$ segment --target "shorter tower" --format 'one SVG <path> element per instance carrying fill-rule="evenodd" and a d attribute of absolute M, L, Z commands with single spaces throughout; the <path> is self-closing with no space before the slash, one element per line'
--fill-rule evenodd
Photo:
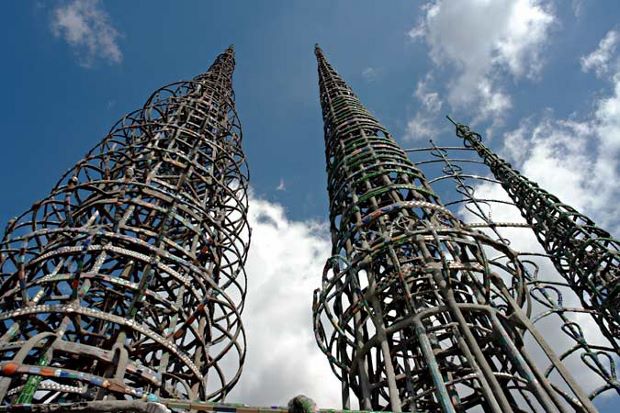
<path fill-rule="evenodd" d="M 107 403 L 145 399 L 221 400 L 238 380 L 245 353 L 245 336 L 240 317 L 245 293 L 246 278 L 243 267 L 249 240 L 246 190 L 248 177 L 232 90 L 234 54 L 231 48 L 219 55 L 209 70 L 193 79 L 164 86 L 153 93 L 142 108 L 127 115 L 114 125 L 106 137 L 61 178 L 50 194 L 8 225 L 0 246 L 0 397 L 1 404 L 93 403 Z"/>
<path fill-rule="evenodd" d="M 431 141 L 429 146 L 405 150 L 410 158 L 425 174 L 431 186 L 445 194 L 442 198 L 443 204 L 470 226 L 480 230 L 496 241 L 504 244 L 517 252 L 524 267 L 531 303 L 528 316 L 549 341 L 562 361 L 579 380 L 580 385 L 595 404 L 612 405 L 620 400 L 619 366 L 613 362 L 618 355 L 618 345 L 615 340 L 610 340 L 602 334 L 596 323 L 593 311 L 584 308 L 575 292 L 555 269 L 549 255 L 539 247 L 531 226 L 519 215 L 519 211 L 504 193 L 499 182 L 483 172 L 487 167 L 474 149 L 461 146 L 440 146 Z M 506 257 L 488 252 L 489 263 L 493 266 L 501 267 L 508 264 Z M 555 382 L 556 372 L 553 365 L 546 366 L 539 364 L 549 379 Z"/>
<path fill-rule="evenodd" d="M 522 175 L 509 164 L 494 153 L 482 143 L 481 136 L 462 124 L 458 124 L 451 120 L 455 125 L 457 136 L 462 139 L 466 147 L 472 147 L 486 164 L 530 225 L 543 248 L 551 258 L 557 270 L 566 280 L 579 296 L 584 307 L 592 312 L 603 333 L 611 341 L 620 347 L 620 241 L 616 240 L 606 231 L 597 226 L 591 219 L 564 203 Z"/>
<path fill-rule="evenodd" d="M 326 264 L 321 290 L 315 291 L 314 320 L 316 339 L 341 382 L 344 408 L 349 408 L 350 390 L 354 393 L 363 409 L 426 412 L 544 412 L 597 411 L 526 316 L 529 304 L 522 264 L 508 247 L 465 225 L 443 206 L 423 175 L 413 164 L 384 127 L 366 110 L 350 88 L 328 63 L 318 45 L 316 49 L 325 138 L 333 254 Z M 538 353 L 560 372 L 564 392 L 557 391 L 525 347 L 523 337 L 525 332 L 531 334 Z M 490 249 L 509 257 L 509 266 L 495 268 L 486 257 Z"/>

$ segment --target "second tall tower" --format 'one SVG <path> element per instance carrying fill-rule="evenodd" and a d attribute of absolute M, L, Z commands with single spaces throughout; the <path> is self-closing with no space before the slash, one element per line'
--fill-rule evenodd
<path fill-rule="evenodd" d="M 320 95 L 324 124 L 333 254 L 324 271 L 322 289 L 315 292 L 314 317 L 316 339 L 342 383 L 344 408 L 349 408 L 350 390 L 358 398 L 362 409 L 425 412 L 551 412 L 596 411 L 593 406 L 527 317 L 528 299 L 522 265 L 513 251 L 463 224 L 443 206 L 423 175 L 410 161 L 388 132 L 362 105 L 351 89 L 331 67 L 317 46 Z M 552 384 L 523 343 L 526 334 L 530 335 L 535 354 L 553 366 L 557 382 Z M 498 268 L 487 257 L 488 253 L 508 256 L 509 265 Z M 557 391 L 556 383 L 566 390 Z"/>

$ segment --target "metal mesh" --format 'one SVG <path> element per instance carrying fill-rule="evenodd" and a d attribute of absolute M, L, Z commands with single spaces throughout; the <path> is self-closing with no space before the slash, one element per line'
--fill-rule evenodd
<path fill-rule="evenodd" d="M 183 399 L 222 400 L 239 378 L 245 353 L 245 335 L 240 318 L 245 294 L 246 278 L 243 267 L 249 242 L 246 189 L 248 177 L 231 82 L 234 65 L 233 52 L 230 48 L 216 59 L 209 71 L 189 81 L 170 84 L 154 92 L 141 109 L 124 116 L 94 148 L 61 178 L 50 194 L 8 225 L 0 247 L 0 375 L 0 401 L 16 404 L 165 397 Z"/>

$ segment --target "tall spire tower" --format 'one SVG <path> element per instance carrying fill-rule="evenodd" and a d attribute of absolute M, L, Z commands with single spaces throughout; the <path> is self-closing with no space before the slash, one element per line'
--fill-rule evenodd
<path fill-rule="evenodd" d="M 317 341 L 341 382 L 344 408 L 349 408 L 351 392 L 356 396 L 362 409 L 423 412 L 504 412 L 592 412 L 596 410 L 568 373 L 556 355 L 526 316 L 530 304 L 523 277 L 523 267 L 513 250 L 458 221 L 441 203 L 424 176 L 411 162 L 389 133 L 364 107 L 349 87 L 333 69 L 317 45 L 320 97 L 324 123 L 333 254 L 326 264 L 321 289 L 315 292 L 314 322 Z M 533 355 L 525 349 L 524 338 L 530 336 L 537 357 L 544 357 L 557 372 L 562 391 L 544 375 Z M 499 269 L 486 258 L 489 251 L 508 256 L 509 264 Z"/>
<path fill-rule="evenodd" d="M 9 223 L 0 246 L 0 400 L 5 404 L 102 402 L 107 403 L 164 398 L 221 401 L 239 378 L 245 353 L 245 336 L 240 317 L 245 294 L 246 278 L 243 267 L 249 240 L 246 191 L 248 177 L 232 88 L 234 54 L 231 47 L 219 55 L 208 71 L 191 80 L 170 84 L 155 91 L 140 110 L 129 113 L 114 125 L 106 137 L 60 179 L 47 197 L 35 203 L 31 209 Z"/>
<path fill-rule="evenodd" d="M 608 232 L 597 226 L 593 221 L 570 206 L 563 203 L 556 197 L 522 175 L 509 164 L 484 145 L 479 134 L 472 131 L 465 125 L 452 122 L 456 125 L 456 135 L 463 139 L 465 145 L 475 150 L 502 186 L 531 227 L 540 243 L 553 262 L 557 270 L 566 280 L 580 298 L 583 306 L 591 312 L 605 335 L 615 346 L 620 355 L 620 242 L 612 237 Z"/>

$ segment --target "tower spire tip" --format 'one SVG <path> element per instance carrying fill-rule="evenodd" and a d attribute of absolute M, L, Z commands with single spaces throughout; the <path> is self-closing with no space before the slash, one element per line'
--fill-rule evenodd
<path fill-rule="evenodd" d="M 315 55 L 318 57 L 323 55 L 322 49 L 320 47 L 318 43 L 315 43 Z"/>

